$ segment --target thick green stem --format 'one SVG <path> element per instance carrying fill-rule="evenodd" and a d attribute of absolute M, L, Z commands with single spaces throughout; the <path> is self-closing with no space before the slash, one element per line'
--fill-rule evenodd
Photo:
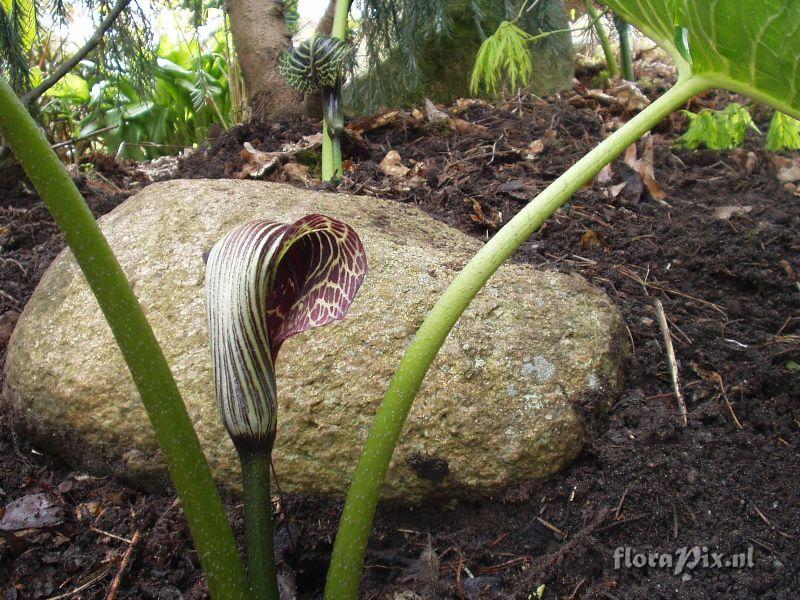
<path fill-rule="evenodd" d="M 251 586 L 253 600 L 279 600 L 273 536 L 270 490 L 270 454 L 240 450 L 239 455 L 242 468 L 244 503 L 245 534 L 248 558 L 248 574 Z"/>
<path fill-rule="evenodd" d="M 645 133 L 695 95 L 711 87 L 710 82 L 700 78 L 692 78 L 680 82 L 655 102 L 606 139 L 536 197 L 483 247 L 456 277 L 431 310 L 410 345 L 384 396 L 367 439 L 348 493 L 334 548 L 325 591 L 326 600 L 349 600 L 357 597 L 364 556 L 380 494 L 390 461 L 412 403 L 432 362 L 453 326 L 474 297 L 500 265 L 524 242 L 531 236 L 550 215 L 602 169 Z"/>
<path fill-rule="evenodd" d="M 632 50 L 630 40 L 630 27 L 627 21 L 615 14 L 614 19 L 615 26 L 617 30 L 619 39 L 620 53 L 622 74 L 623 78 L 629 81 L 633 81 L 635 76 L 633 66 Z"/>
<path fill-rule="evenodd" d="M 250 596 L 245 572 L 214 481 L 166 360 L 135 296 L 116 258 L 77 188 L 42 133 L 5 80 L 0 77 L 0 130 L 59 227 L 98 302 L 124 357 L 151 422 L 183 507 L 212 595 L 215 599 L 246 599 Z"/>
<path fill-rule="evenodd" d="M 619 75 L 619 70 L 616 58 L 607 33 L 600 19 L 600 15 L 595 6 L 593 0 L 586 0 L 587 11 L 590 17 L 597 35 L 600 41 L 605 58 L 609 79 L 616 79 Z"/>
<path fill-rule="evenodd" d="M 322 161 L 322 181 L 329 181 L 340 178 L 342 174 L 341 133 L 336 129 L 336 125 L 328 122 L 327 110 L 323 122 Z M 336 0 L 335 11 L 331 36 L 342 40 L 346 39 L 347 18 L 352 0 Z M 339 98 L 341 95 L 341 85 L 338 85 L 335 93 Z M 341 105 L 338 109 L 341 118 Z M 328 102 L 327 98 L 323 98 L 323 102 Z"/>

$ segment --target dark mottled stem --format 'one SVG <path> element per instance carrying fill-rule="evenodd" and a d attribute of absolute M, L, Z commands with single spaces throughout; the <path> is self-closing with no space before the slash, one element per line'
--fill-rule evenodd
<path fill-rule="evenodd" d="M 278 600 L 279 596 L 278 590 L 273 535 L 270 488 L 270 454 L 251 450 L 239 450 L 239 456 L 241 461 L 244 499 L 245 536 L 248 558 L 248 572 L 253 600 Z"/>

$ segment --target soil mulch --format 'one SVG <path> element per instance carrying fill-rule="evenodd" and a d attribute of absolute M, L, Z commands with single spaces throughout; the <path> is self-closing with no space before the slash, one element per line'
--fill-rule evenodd
<path fill-rule="evenodd" d="M 363 598 L 393 598 L 395 592 L 413 590 L 422 598 L 534 598 L 542 585 L 544 598 L 795 598 L 800 590 L 797 550 L 800 537 L 800 372 L 795 368 L 800 359 L 800 199 L 781 187 L 757 141 L 750 140 L 743 153 L 673 151 L 674 122 L 662 123 L 655 138 L 655 177 L 667 196 L 656 201 L 632 169 L 617 160 L 610 181 L 586 186 L 516 253 L 513 260 L 582 275 L 607 292 L 623 312 L 632 342 L 626 381 L 606 418 L 587 431 L 585 450 L 575 463 L 548 481 L 532 481 L 481 501 L 380 508 L 361 590 Z M 484 240 L 600 139 L 617 114 L 575 94 L 549 101 L 523 99 L 499 108 L 475 103 L 457 116 L 484 129 L 461 133 L 407 117 L 366 133 L 345 146 L 349 170 L 338 189 L 406 201 L 463 231 Z M 62 511 L 58 526 L 0 535 L 0 588 L 7 598 L 105 598 L 113 587 L 117 598 L 206 598 L 207 594 L 179 507 L 171 495 L 146 495 L 111 479 L 96 479 L 40 454 L 5 421 L 0 432 L 0 498 L 3 504 L 41 491 Z M 0 340 L 3 353 L 16 316 L 63 242 L 38 198 L 23 187 L 6 187 L 0 201 Z M 341 503 L 289 495 L 276 504 L 279 553 L 302 598 L 320 597 Z M 232 177 L 241 171 L 243 142 L 268 152 L 317 130 L 313 122 L 244 125 L 226 133 L 180 165 L 181 177 Z M 81 185 L 96 215 L 107 212 L 131 193 L 117 171 L 130 167 L 102 164 Z M 688 411 L 688 428 L 678 419 L 654 303 L 663 302 L 681 372 Z M 700 550 L 681 569 L 624 563 L 640 552 L 673 553 L 698 546 Z M 413 182 L 389 177 L 378 164 L 392 148 L 419 177 Z M 721 220 L 714 211 L 727 206 L 752 207 Z M 228 504 L 238 536 L 241 532 L 241 506 Z M 751 562 L 735 569 L 725 562 L 740 552 Z M 279 169 L 270 178 L 283 181 L 288 175 Z"/>

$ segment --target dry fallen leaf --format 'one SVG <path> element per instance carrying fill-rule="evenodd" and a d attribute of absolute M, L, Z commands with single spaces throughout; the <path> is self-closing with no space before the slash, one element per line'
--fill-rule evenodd
<path fill-rule="evenodd" d="M 350 122 L 347 126 L 347 131 L 360 135 L 384 127 L 395 124 L 399 119 L 402 112 L 398 110 L 393 110 L 378 114 L 373 116 L 367 117 Z"/>
<path fill-rule="evenodd" d="M 478 124 L 474 124 L 459 118 L 454 118 L 450 119 L 450 127 L 457 132 L 463 134 L 475 134 L 480 135 L 487 134 L 489 131 L 487 127 Z"/>
<path fill-rule="evenodd" d="M 653 199 L 659 201 L 663 201 L 667 195 L 658 183 L 655 178 L 653 161 L 654 151 L 654 138 L 648 133 L 644 138 L 644 148 L 641 159 L 637 163 L 635 169 L 640 175 L 645 186 Z"/>
<path fill-rule="evenodd" d="M 588 230 L 582 235 L 580 244 L 582 249 L 585 250 L 591 248 L 597 247 L 601 245 L 601 237 L 592 229 Z"/>
<path fill-rule="evenodd" d="M 636 170 L 637 154 L 637 148 L 635 142 L 626 148 L 623 159 L 623 162 L 633 169 Z"/>
<path fill-rule="evenodd" d="M 471 220 L 479 224 L 486 226 L 491 229 L 496 230 L 502 222 L 502 213 L 499 211 L 493 211 L 493 215 L 489 217 L 485 214 L 481 205 L 477 200 L 471 198 L 467 198 L 463 201 L 468 204 L 471 204 L 473 212 L 470 216 Z"/>
<path fill-rule="evenodd" d="M 749 213 L 753 208 L 753 206 L 742 206 L 728 205 L 716 208 L 713 213 L 714 218 L 721 220 L 728 220 L 734 215 L 741 215 Z"/>
<path fill-rule="evenodd" d="M 598 89 L 588 89 L 585 93 L 586 97 L 590 98 L 605 106 L 611 106 L 616 102 L 614 97 L 606 93 L 602 90 Z"/>
<path fill-rule="evenodd" d="M 308 166 L 300 164 L 296 162 L 289 162 L 283 166 L 283 171 L 288 179 L 305 184 L 307 184 L 313 179 L 310 175 Z"/>
<path fill-rule="evenodd" d="M 452 108 L 452 112 L 457 114 L 465 111 L 474 106 L 485 106 L 489 104 L 485 101 L 480 99 L 470 98 L 458 98 Z"/>
<path fill-rule="evenodd" d="M 388 175 L 395 178 L 402 178 L 406 176 L 410 170 L 409 168 L 402 165 L 402 160 L 400 154 L 395 150 L 390 150 L 385 156 L 379 165 L 382 171 Z"/>
<path fill-rule="evenodd" d="M 597 183 L 604 185 L 610 183 L 613 177 L 613 171 L 610 163 L 605 165 L 598 174 L 596 178 Z"/>
<path fill-rule="evenodd" d="M 649 106 L 650 102 L 648 98 L 642 93 L 635 83 L 626 81 L 611 89 L 617 104 L 629 112 L 638 112 Z"/>
<path fill-rule="evenodd" d="M 758 167 L 758 159 L 755 153 L 741 148 L 737 148 L 731 153 L 731 157 L 738 167 L 746 173 L 746 177 L 752 175 Z"/>
<path fill-rule="evenodd" d="M 293 157 L 299 152 L 314 149 L 322 144 L 322 133 L 305 136 L 297 143 L 287 143 L 278 151 L 268 152 L 255 149 L 249 142 L 245 142 L 240 154 L 245 163 L 238 177 L 242 178 L 261 178 L 273 171 L 280 165 Z"/>
<path fill-rule="evenodd" d="M 435 106 L 427 97 L 424 102 L 426 116 L 428 121 L 434 124 L 451 121 L 449 115 Z"/>
<path fill-rule="evenodd" d="M 800 157 L 788 158 L 777 155 L 772 155 L 771 160 L 772 164 L 775 169 L 779 181 L 783 184 L 791 183 L 800 181 Z"/>
<path fill-rule="evenodd" d="M 63 507 L 51 499 L 49 495 L 42 493 L 37 493 L 24 496 L 12 501 L 6 505 L 3 516 L 0 520 L 0 531 L 8 532 L 55 526 L 63 521 Z"/>
<path fill-rule="evenodd" d="M 544 151 L 545 145 L 543 139 L 537 139 L 530 143 L 523 154 L 523 158 L 526 160 L 533 160 L 540 154 Z"/>

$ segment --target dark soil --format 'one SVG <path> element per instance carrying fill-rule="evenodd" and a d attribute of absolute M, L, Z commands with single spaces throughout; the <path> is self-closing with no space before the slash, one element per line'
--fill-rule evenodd
<path fill-rule="evenodd" d="M 423 598 L 532 598 L 543 584 L 545 598 L 796 598 L 800 592 L 797 552 L 800 533 L 800 372 L 788 368 L 800 360 L 800 199 L 781 187 L 756 139 L 742 153 L 672 151 L 673 122 L 660 125 L 655 144 L 655 177 L 667 194 L 662 203 L 652 198 L 634 172 L 617 161 L 610 183 L 586 186 L 516 253 L 514 260 L 582 275 L 606 291 L 622 310 L 633 342 L 626 385 L 601 423 L 593 421 L 581 458 L 549 481 L 533 481 L 481 502 L 380 509 L 363 579 L 363 598 L 392 598 L 395 591 L 413 590 Z M 408 116 L 347 146 L 352 166 L 339 189 L 410 201 L 436 217 L 483 240 L 492 234 L 494 221 L 505 222 L 600 139 L 616 114 L 577 94 L 552 102 L 525 100 L 501 107 L 473 106 L 458 116 L 488 130 L 466 134 L 429 127 Z M 0 536 L 0 587 L 8 598 L 49 598 L 81 588 L 71 598 L 105 598 L 133 537 L 137 538 L 116 598 L 206 598 L 207 594 L 181 513 L 172 496 L 145 495 L 110 479 L 96 479 L 69 469 L 55 457 L 40 455 L 6 423 L 0 432 L 0 495 L 4 504 L 27 494 L 44 492 L 65 510 L 62 525 Z M 36 196 L 19 188 L 6 188 L 0 202 L 0 302 L 2 351 L 15 320 L 44 269 L 64 244 Z M 300 598 L 319 598 L 341 505 L 337 502 L 294 496 L 280 499 L 277 543 L 286 569 L 295 574 Z M 231 177 L 241 171 L 243 141 L 268 151 L 317 130 L 313 123 L 250 124 L 226 133 L 181 165 L 180 177 Z M 689 414 L 684 428 L 677 413 L 653 302 L 660 298 L 670 324 Z M 698 545 L 709 561 L 683 570 L 625 565 L 624 551 L 671 553 Z M 127 196 L 110 166 L 97 166 L 111 182 L 100 188 L 95 177 L 81 184 L 94 211 L 101 215 Z M 377 166 L 390 148 L 398 151 L 406 166 L 424 162 L 423 178 L 416 187 L 392 180 Z M 750 212 L 719 220 L 713 210 L 727 205 L 752 206 Z M 753 563 L 743 568 L 724 567 L 727 557 L 748 551 Z M 527 161 L 521 150 L 542 138 L 545 150 Z M 630 183 L 613 199 L 606 191 L 621 180 Z M 241 534 L 240 506 L 230 504 L 232 519 Z M 749 176 L 744 166 L 747 150 L 757 162 Z M 615 568 L 616 549 L 623 548 L 622 568 Z M 436 560 L 421 557 L 430 544 Z M 712 552 L 725 554 L 716 569 Z"/>

